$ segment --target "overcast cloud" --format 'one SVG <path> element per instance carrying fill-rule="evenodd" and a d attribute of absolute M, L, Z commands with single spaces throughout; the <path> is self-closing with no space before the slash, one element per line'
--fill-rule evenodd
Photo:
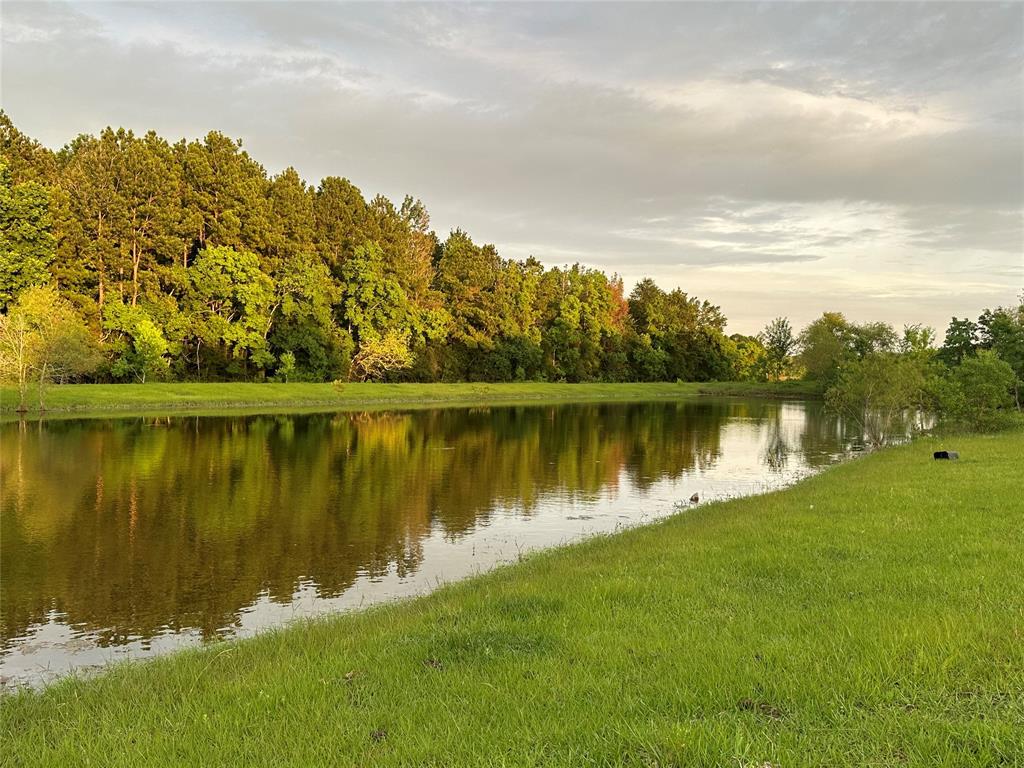
<path fill-rule="evenodd" d="M 19 128 L 53 148 L 110 124 L 191 139 L 215 128 L 239 139 L 273 174 L 292 164 L 312 183 L 327 175 L 346 175 L 369 197 L 378 192 L 399 200 L 407 192 L 425 200 L 439 234 L 459 225 L 506 256 L 534 255 L 550 265 L 576 261 L 621 273 L 628 283 L 647 275 L 722 305 L 733 331 L 754 332 L 775 315 L 788 315 L 798 327 L 825 310 L 844 310 L 853 320 L 924 321 L 943 330 L 951 314 L 976 316 L 983 307 L 1009 303 L 1024 287 L 1024 3 L 882 4 L 523 4 L 463 5 L 271 3 L 5 3 L 2 7 L 2 104 Z"/>

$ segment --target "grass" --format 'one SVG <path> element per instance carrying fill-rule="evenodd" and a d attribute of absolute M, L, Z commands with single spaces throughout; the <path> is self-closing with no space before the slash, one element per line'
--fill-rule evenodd
<path fill-rule="evenodd" d="M 788 381 L 769 383 L 740 382 L 706 383 L 590 383 L 576 384 L 533 382 L 492 384 L 484 383 L 394 384 L 348 383 L 340 385 L 309 383 L 160 383 L 134 384 L 79 384 L 52 386 L 46 392 L 47 412 L 67 412 L 152 411 L 244 408 L 345 407 L 438 404 L 521 402 L 540 401 L 637 400 L 704 394 L 775 397 L 812 397 L 819 394 L 814 383 Z M 15 387 L 0 387 L 0 412 L 13 413 L 19 404 Z M 35 391 L 30 391 L 29 408 L 36 412 Z"/>
<path fill-rule="evenodd" d="M 41 692 L 12 693 L 0 701 L 0 752 L 6 765 L 493 766 L 563 765 L 710 766 L 1024 766 L 1024 507 L 1020 493 L 1024 430 L 946 443 L 928 438 L 844 464 L 782 492 L 692 509 L 664 522 L 540 554 L 419 599 L 295 626 L 256 638 L 115 668 L 91 680 L 67 679 Z M 961 450 L 957 463 L 931 460 L 940 445 Z"/>

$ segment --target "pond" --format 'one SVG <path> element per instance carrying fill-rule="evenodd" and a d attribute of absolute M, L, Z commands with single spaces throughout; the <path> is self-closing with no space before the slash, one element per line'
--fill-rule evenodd
<path fill-rule="evenodd" d="M 39 685 L 69 671 L 93 669 L 112 660 L 145 657 L 222 638 L 247 636 L 301 617 L 346 610 L 416 593 L 517 558 L 529 551 L 687 511 L 693 493 L 705 501 L 766 491 L 791 483 L 858 450 L 852 431 L 824 413 L 819 403 L 695 398 L 673 401 L 362 412 L 48 420 L 0 424 L 0 674 L 5 685 Z"/>

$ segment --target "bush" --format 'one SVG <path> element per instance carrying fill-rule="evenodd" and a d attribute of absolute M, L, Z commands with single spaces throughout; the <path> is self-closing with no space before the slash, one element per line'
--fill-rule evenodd
<path fill-rule="evenodd" d="M 976 354 L 965 357 L 960 364 L 949 371 L 940 394 L 941 408 L 944 421 L 970 429 L 988 431 L 1018 423 L 1022 418 L 1019 409 L 1015 406 L 1014 391 L 1019 383 L 1013 369 L 994 352 L 980 349 Z"/>
<path fill-rule="evenodd" d="M 825 399 L 827 408 L 859 426 L 865 439 L 872 445 L 877 446 L 909 434 L 918 423 L 918 418 L 932 409 L 927 364 L 921 357 L 884 353 L 870 353 L 862 359 L 848 362 L 840 369 L 837 382 L 826 391 Z"/>

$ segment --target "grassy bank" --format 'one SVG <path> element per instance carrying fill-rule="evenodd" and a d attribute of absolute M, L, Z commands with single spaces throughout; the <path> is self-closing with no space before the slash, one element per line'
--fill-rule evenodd
<path fill-rule="evenodd" d="M 490 384 L 484 383 L 434 384 L 379 384 L 351 383 L 340 385 L 308 383 L 172 383 L 65 385 L 48 388 L 46 396 L 47 411 L 56 413 L 75 411 L 155 411 L 270 407 L 344 407 L 427 404 L 457 404 L 544 401 L 635 400 L 705 394 L 774 397 L 813 397 L 818 392 L 813 384 L 794 381 L 773 383 L 678 383 L 574 384 L 534 382 Z M 15 387 L 0 387 L 0 411 L 13 413 L 19 404 Z M 31 391 L 29 401 L 30 412 L 37 412 L 35 393 Z"/>
<path fill-rule="evenodd" d="M 957 440 L 960 462 L 932 461 L 938 441 L 929 439 L 850 462 L 781 493 L 695 508 L 659 524 L 528 557 L 525 561 L 418 599 L 137 665 L 121 666 L 92 681 L 67 680 L 39 693 L 19 693 L 0 701 L 0 747 L 8 765 L 266 765 L 669 765 L 706 766 L 1021 765 L 1024 761 L 1024 547 L 1020 473 L 1024 431 Z"/>

